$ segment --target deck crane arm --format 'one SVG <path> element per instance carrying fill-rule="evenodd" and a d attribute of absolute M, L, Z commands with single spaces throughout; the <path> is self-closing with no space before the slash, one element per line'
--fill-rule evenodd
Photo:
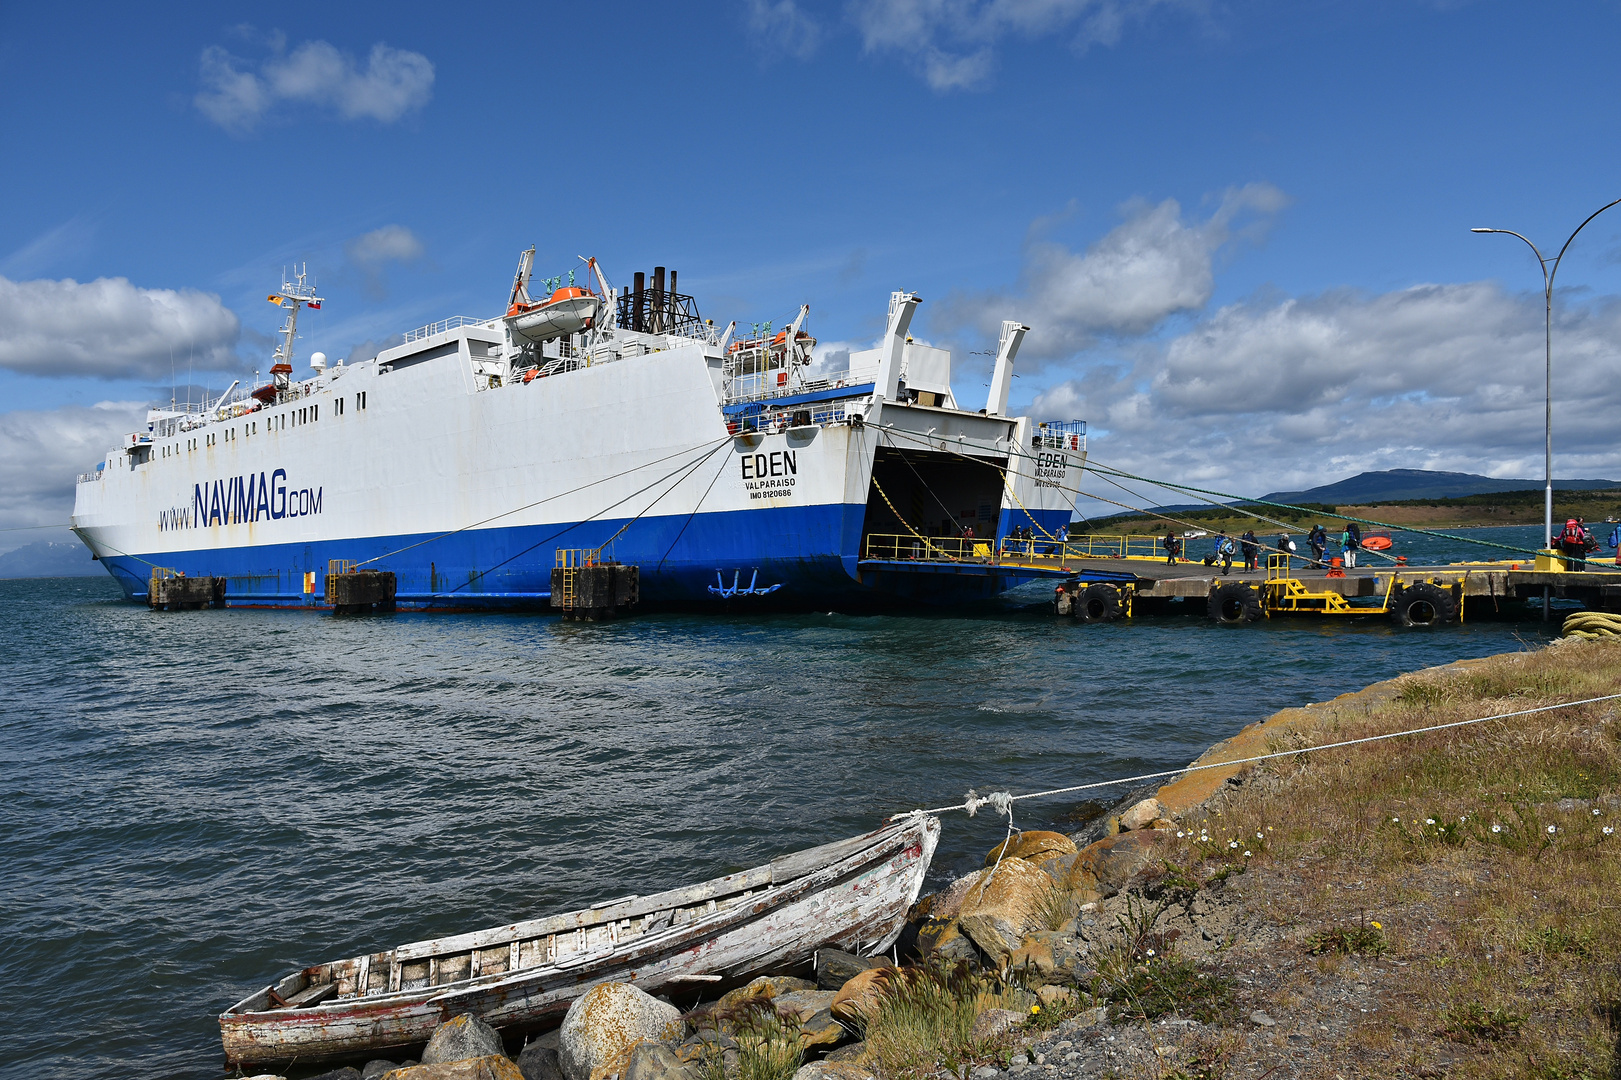
<path fill-rule="evenodd" d="M 803 304 L 789 329 L 785 340 L 789 347 L 788 353 L 790 357 L 800 359 L 802 363 L 808 363 L 811 358 L 807 355 L 799 358 L 797 337 L 807 319 L 810 308 L 808 304 Z"/>
<path fill-rule="evenodd" d="M 601 290 L 603 301 L 608 309 L 605 320 L 606 328 L 611 329 L 617 329 L 617 297 L 600 266 L 594 257 L 577 256 L 582 260 L 586 262 L 588 269 L 594 273 Z"/>
<path fill-rule="evenodd" d="M 521 254 L 519 263 L 509 299 L 509 308 L 513 305 L 520 303 L 528 305 L 532 302 L 527 290 L 527 285 L 531 277 L 536 248 L 532 246 Z"/>
<path fill-rule="evenodd" d="M 719 340 L 718 345 L 720 349 L 724 354 L 737 325 L 736 321 L 732 320 L 729 324 Z"/>

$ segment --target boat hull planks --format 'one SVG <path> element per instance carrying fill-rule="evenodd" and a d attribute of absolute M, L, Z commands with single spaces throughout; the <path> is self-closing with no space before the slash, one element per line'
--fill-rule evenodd
<path fill-rule="evenodd" d="M 266 988 L 219 1016 L 224 1051 L 230 1065 L 329 1061 L 424 1044 L 440 1022 L 470 1011 L 511 1037 L 556 1024 L 574 999 L 599 983 L 623 980 L 650 992 L 701 974 L 741 979 L 795 962 L 824 946 L 875 954 L 893 944 L 919 891 L 939 836 L 938 818 L 918 818 L 890 824 L 870 834 L 787 856 L 762 867 L 649 897 L 633 897 L 576 912 L 410 945 L 288 974 L 272 988 L 281 1000 L 329 993 L 324 987 L 338 985 L 338 996 L 307 1007 L 279 1008 Z"/>

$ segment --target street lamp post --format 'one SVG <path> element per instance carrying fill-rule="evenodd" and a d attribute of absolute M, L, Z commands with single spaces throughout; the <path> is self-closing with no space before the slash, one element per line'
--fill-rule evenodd
<path fill-rule="evenodd" d="M 1575 229 L 1552 261 L 1547 259 L 1527 237 L 1515 231 L 1490 228 L 1472 228 L 1473 233 L 1500 233 L 1518 237 L 1530 247 L 1538 261 L 1544 276 L 1545 310 L 1545 516 L 1544 535 L 1548 545 L 1552 546 L 1553 505 L 1551 415 L 1551 305 L 1554 280 L 1559 264 L 1571 243 L 1587 224 L 1606 210 L 1620 203 L 1621 199 L 1617 199 L 1596 210 Z M 1551 589 L 1545 585 L 1543 599 L 1543 618 L 1546 622 L 1551 616 Z"/>

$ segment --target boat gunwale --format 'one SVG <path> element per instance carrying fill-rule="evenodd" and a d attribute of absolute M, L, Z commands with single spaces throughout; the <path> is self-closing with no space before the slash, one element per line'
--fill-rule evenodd
<path fill-rule="evenodd" d="M 439 950 L 408 954 L 403 962 L 415 962 L 497 946 L 557 932 L 587 928 L 665 909 L 726 899 L 765 884 L 758 897 L 780 900 L 798 883 L 840 863 L 867 856 L 871 850 L 923 823 L 926 819 L 916 818 L 886 823 L 871 832 L 775 857 L 765 864 L 691 885 L 534 919 L 436 939 L 423 939 L 396 947 L 300 968 L 285 974 L 238 1001 L 218 1015 L 220 1026 L 267 1022 L 280 1023 L 429 1002 L 445 996 L 495 986 L 549 971 L 560 972 L 610 958 L 625 949 L 628 941 L 599 952 L 585 952 L 556 962 L 474 976 L 443 984 L 359 994 L 323 1001 L 313 1006 L 254 1010 L 248 1004 L 262 998 L 268 1003 L 266 992 L 295 977 L 309 978 L 310 972 L 384 956 L 395 962 L 401 950 L 439 944 Z M 638 948 L 720 929 L 730 920 L 722 918 L 675 924 L 632 938 Z M 819 852 L 826 855 L 778 882 L 772 880 L 779 865 L 813 859 Z M 693 897 L 705 887 L 741 879 L 732 891 Z M 688 896 L 685 904 L 657 904 L 678 895 Z M 733 916 L 740 913 L 735 907 L 718 910 L 716 916 Z M 595 913 L 599 916 L 593 921 L 562 922 Z M 499 938 L 482 938 L 488 934 L 504 934 Z M 620 909 L 636 907 L 628 914 Z M 475 943 L 450 945 L 471 940 Z"/>

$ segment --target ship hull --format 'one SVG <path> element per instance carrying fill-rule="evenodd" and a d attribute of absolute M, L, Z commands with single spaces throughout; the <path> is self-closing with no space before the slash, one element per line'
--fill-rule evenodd
<path fill-rule="evenodd" d="M 1009 452 L 1028 443 L 1025 421 L 867 400 L 809 401 L 766 430 L 738 431 L 720 407 L 722 353 L 702 342 L 590 359 L 524 383 L 492 377 L 489 363 L 505 332 L 495 322 L 446 330 L 352 367 L 324 373 L 261 410 L 223 413 L 200 424 L 188 417 L 134 436 L 79 483 L 72 526 L 132 600 L 144 599 L 155 570 L 225 579 L 228 606 L 324 606 L 325 575 L 341 563 L 393 573 L 399 607 L 522 608 L 549 606 L 552 571 L 569 548 L 637 567 L 643 607 L 784 609 L 954 603 L 994 595 L 1020 580 L 994 568 L 941 578 L 865 572 L 860 564 L 871 534 L 942 528 L 936 513 L 952 512 L 946 531 L 972 523 L 986 539 L 1022 520 L 1056 532 L 1074 499 L 1053 503 L 1049 457 Z"/>

